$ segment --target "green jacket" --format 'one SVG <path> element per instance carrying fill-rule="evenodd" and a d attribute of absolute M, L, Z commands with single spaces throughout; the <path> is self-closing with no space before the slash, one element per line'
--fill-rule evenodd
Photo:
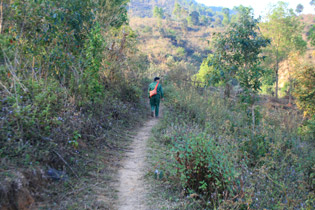
<path fill-rule="evenodd" d="M 161 97 L 159 98 L 163 98 L 164 96 L 163 90 L 161 84 L 159 84 L 157 88 L 157 95 Z M 155 86 L 156 86 L 157 82 L 152 82 L 149 86 L 148 91 L 148 95 L 150 98 L 150 91 L 154 90 Z"/>

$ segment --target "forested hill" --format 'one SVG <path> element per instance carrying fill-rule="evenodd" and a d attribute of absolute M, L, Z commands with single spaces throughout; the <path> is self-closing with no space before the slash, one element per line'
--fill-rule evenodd
<path fill-rule="evenodd" d="M 173 9 L 176 2 L 178 3 L 187 10 L 190 11 L 197 11 L 202 15 L 204 15 L 212 17 L 215 13 L 215 12 L 219 12 L 222 11 L 223 7 L 217 7 L 211 6 L 209 7 L 202 4 L 198 3 L 194 0 L 131 0 L 129 6 L 129 13 L 131 16 L 144 17 L 152 17 L 152 13 L 153 9 L 155 6 L 163 8 L 168 14 L 172 14 Z"/>

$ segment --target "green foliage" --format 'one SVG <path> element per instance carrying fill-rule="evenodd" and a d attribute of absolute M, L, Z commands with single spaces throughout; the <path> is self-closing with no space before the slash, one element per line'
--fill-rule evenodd
<path fill-rule="evenodd" d="M 218 27 L 222 26 L 222 22 L 221 18 L 217 17 L 216 19 L 215 17 L 214 25 Z"/>
<path fill-rule="evenodd" d="M 12 5 L 12 19 L 17 20 L 9 23 L 10 27 L 9 34 L 20 39 L 19 48 L 26 58 L 32 59 L 36 57 L 35 67 L 48 70 L 50 75 L 52 75 L 65 84 L 68 84 L 71 77 L 69 70 L 77 57 L 83 53 L 86 41 L 89 37 L 89 33 L 94 27 L 94 22 L 97 17 L 100 21 L 106 17 L 100 15 L 101 10 L 103 10 L 102 6 L 110 8 L 112 11 L 105 13 L 116 17 L 110 19 L 109 25 L 113 27 L 119 27 L 126 22 L 126 2 L 122 0 L 117 0 L 109 2 L 104 0 L 96 2 L 88 1 L 69 0 L 60 2 L 53 0 L 36 2 L 32 1 L 26 4 L 22 1 L 16 0 Z M 109 27 L 103 21 L 101 27 L 105 28 Z M 119 7 L 119 12 L 115 10 Z M 94 12 L 90 11 L 94 8 Z"/>
<path fill-rule="evenodd" d="M 297 104 L 304 112 L 305 116 L 311 116 L 315 115 L 315 86 L 314 82 L 315 78 L 315 67 L 312 65 L 305 65 L 300 67 L 298 71 L 296 72 L 295 77 L 297 81 L 297 85 L 295 91 L 295 96 L 297 99 Z"/>
<path fill-rule="evenodd" d="M 304 66 L 300 66 L 294 76 L 296 80 L 296 86 L 294 90 L 294 95 L 296 98 L 296 102 L 298 107 L 304 111 L 304 116 L 308 117 L 310 119 L 309 120 L 305 122 L 303 126 L 301 128 L 301 132 L 314 138 L 315 136 L 315 126 L 314 122 L 315 110 L 315 86 L 314 82 L 315 78 L 315 69 L 314 65 L 302 65 Z"/>
<path fill-rule="evenodd" d="M 210 85 L 214 85 L 219 83 L 220 75 L 219 77 L 218 72 L 216 72 L 214 67 L 211 64 L 213 57 L 212 53 L 211 55 L 210 53 L 207 58 L 203 60 L 202 64 L 201 64 L 199 72 L 195 75 L 193 77 L 193 81 L 195 81 L 202 82 L 200 83 L 204 86 Z M 211 77 L 210 78 L 207 76 L 211 75 Z"/>
<path fill-rule="evenodd" d="M 298 13 L 298 14 L 303 12 L 304 6 L 302 4 L 298 4 L 295 11 Z"/>
<path fill-rule="evenodd" d="M 68 142 L 68 143 L 76 149 L 78 148 L 79 144 L 78 145 L 78 140 L 82 137 L 80 133 L 77 132 L 79 131 L 74 131 L 73 135 L 73 139 Z"/>
<path fill-rule="evenodd" d="M 95 27 L 90 31 L 89 38 L 85 44 L 86 54 L 84 62 L 86 62 L 86 68 L 83 74 L 82 82 L 79 85 L 79 89 L 83 87 L 83 90 L 87 92 L 80 94 L 84 95 L 87 99 L 92 101 L 97 99 L 101 99 L 105 89 L 100 80 L 101 63 L 103 59 L 103 51 L 106 43 L 104 39 L 101 34 L 101 29 L 99 24 L 95 24 Z"/>
<path fill-rule="evenodd" d="M 315 26 L 313 25 L 310 29 L 308 33 L 308 37 L 307 38 L 310 42 L 312 46 L 315 46 Z"/>
<path fill-rule="evenodd" d="M 261 59 L 260 55 L 262 48 L 267 46 L 268 40 L 261 36 L 258 31 L 258 20 L 253 17 L 251 13 L 251 9 L 244 7 L 240 12 L 239 22 L 233 23 L 225 33 L 216 35 L 213 45 L 215 50 L 214 54 L 208 57 L 206 62 L 204 64 L 207 64 L 212 71 L 208 70 L 207 78 L 210 84 L 217 84 L 222 81 L 224 84 L 228 85 L 232 78 L 236 78 L 243 88 L 254 91 L 258 91 L 261 85 L 262 70 L 259 66 Z M 207 66 L 203 65 L 201 68 L 205 68 Z"/>
<path fill-rule="evenodd" d="M 224 8 L 222 9 L 223 17 L 222 23 L 224 26 L 228 26 L 228 25 L 230 22 L 230 10 L 228 8 Z"/>
<path fill-rule="evenodd" d="M 291 52 L 299 51 L 302 55 L 305 52 L 307 45 L 303 39 L 302 36 L 303 27 L 298 17 L 294 14 L 293 10 L 288 8 L 288 4 L 283 2 L 279 2 L 272 7 L 266 18 L 266 21 L 260 24 L 262 34 L 271 40 L 271 44 L 264 50 L 266 57 L 265 62 L 270 65 L 274 66 L 276 86 L 275 94 L 278 98 L 278 79 L 279 63 L 287 58 Z"/>
<path fill-rule="evenodd" d="M 164 116 L 156 130 L 156 137 L 172 155 L 171 159 L 166 159 L 165 154 L 160 161 L 165 165 L 160 169 L 169 175 L 168 179 L 177 186 L 180 184 L 187 194 L 196 193 L 202 207 L 197 208 L 240 209 L 251 208 L 255 209 L 292 208 L 300 208 L 301 205 L 306 207 L 311 200 L 310 196 L 314 185 L 312 180 L 313 174 L 314 155 L 313 144 L 308 141 L 314 137 L 308 136 L 299 136 L 298 127 L 302 120 L 298 112 L 281 110 L 268 110 L 262 106 L 257 106 L 254 111 L 257 117 L 255 130 L 252 132 L 251 121 L 251 113 L 247 112 L 242 103 L 224 101 L 216 92 L 206 90 L 202 93 L 187 86 L 175 85 L 165 86 L 166 100 L 166 108 Z M 221 183 L 226 193 L 222 196 L 218 193 L 207 198 L 216 186 L 219 193 L 221 189 L 216 183 Z M 209 173 L 212 178 L 214 174 L 219 175 L 216 182 L 207 183 Z M 214 159 L 213 171 L 220 171 L 220 174 L 213 173 L 208 166 Z M 286 202 L 287 198 L 291 202 Z M 240 199 L 232 199 L 236 197 Z"/>
<path fill-rule="evenodd" d="M 171 150 L 174 154 L 174 159 L 176 159 L 175 167 L 177 171 L 177 174 L 180 178 L 183 188 L 187 190 L 187 193 L 197 193 L 203 195 L 205 199 L 209 200 L 213 203 L 217 203 L 226 194 L 232 192 L 231 185 L 234 181 L 235 171 L 233 164 L 226 155 L 225 149 L 220 146 L 216 145 L 215 141 L 207 136 L 204 132 L 199 134 L 189 134 L 182 136 L 176 136 L 174 140 L 176 142 Z"/>
<path fill-rule="evenodd" d="M 209 25 L 211 22 L 211 18 L 208 17 L 204 15 L 203 14 L 200 18 L 200 24 L 204 25 L 205 26 L 209 26 Z"/>
<path fill-rule="evenodd" d="M 6 140 L 9 142 L 14 142 L 19 139 L 28 139 L 29 142 L 36 145 L 46 138 L 50 135 L 50 130 L 59 125 L 60 121 L 58 118 L 59 113 L 61 112 L 65 101 L 65 89 L 59 86 L 58 82 L 52 80 L 48 83 L 43 80 L 36 81 L 28 80 L 26 83 L 25 87 L 29 91 L 25 91 L 19 86 L 16 87 L 17 92 L 13 95 L 4 98 L 1 104 L 1 108 L 7 108 L 7 111 L 4 113 L 7 119 L 4 123 L 0 133 L 1 139 Z"/>
<path fill-rule="evenodd" d="M 180 57 L 184 57 L 186 53 L 184 48 L 182 47 L 178 47 L 176 50 L 176 55 Z"/>
<path fill-rule="evenodd" d="M 182 8 L 179 3 L 176 2 L 174 6 L 173 15 L 177 18 L 175 19 L 180 19 L 181 15 L 181 12 Z"/>
<path fill-rule="evenodd" d="M 155 6 L 153 10 L 153 17 L 160 18 L 158 19 L 163 19 L 164 17 L 164 12 L 163 8 L 162 8 Z"/>
<path fill-rule="evenodd" d="M 199 13 L 197 11 L 193 11 L 190 15 L 189 13 L 189 18 L 187 19 L 189 24 L 192 25 L 199 25 Z"/>
<path fill-rule="evenodd" d="M 140 101 L 143 91 L 141 82 L 134 83 L 135 79 L 140 82 L 148 63 L 147 57 L 139 54 L 135 46 L 136 40 L 136 34 L 127 26 L 127 0 L 109 0 L 91 1 L 67 0 L 63 1 L 51 0 L 27 1 L 16 0 L 5 2 L 6 13 L 4 28 L 0 37 L 1 50 L 0 55 L 0 156 L 11 161 L 12 166 L 22 163 L 34 164 L 35 162 L 41 166 L 62 167 L 65 163 L 56 158 L 56 151 L 75 169 L 83 159 L 76 155 L 82 151 L 82 145 L 91 150 L 96 145 L 103 146 L 116 137 L 107 138 L 113 128 L 117 130 L 130 126 L 143 117 L 138 111 L 143 108 Z"/>

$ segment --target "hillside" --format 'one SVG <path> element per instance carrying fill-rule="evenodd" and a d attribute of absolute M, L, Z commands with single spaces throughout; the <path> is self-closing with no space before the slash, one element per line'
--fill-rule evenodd
<path fill-rule="evenodd" d="M 160 72 L 159 75 L 166 75 L 170 70 L 170 66 L 174 66 L 184 69 L 188 68 L 186 72 L 184 78 L 188 79 L 192 75 L 197 73 L 203 60 L 214 50 L 211 47 L 211 40 L 214 33 L 223 32 L 228 27 L 221 24 L 215 24 L 215 22 L 209 22 L 208 26 L 200 22 L 197 24 L 187 24 L 184 16 L 181 20 L 173 16 L 168 16 L 163 19 L 150 17 L 152 15 L 144 15 L 150 13 L 155 5 L 171 10 L 174 1 L 145 1 L 141 3 L 136 3 L 132 1 L 131 5 L 141 14 L 149 17 L 139 17 L 131 10 L 129 14 L 130 16 L 130 26 L 137 32 L 139 44 L 141 51 L 146 54 L 151 65 L 150 71 L 149 75 L 154 75 L 154 72 Z M 279 87 L 284 90 L 280 94 L 285 94 L 285 89 L 290 78 L 289 70 L 286 59 L 279 64 Z M 314 25 L 315 15 L 309 15 L 301 15 L 300 20 L 304 26 L 303 39 L 307 41 L 308 32 L 311 26 Z M 314 48 L 308 42 L 307 49 L 302 60 L 309 63 L 314 63 Z M 233 15 L 231 15 L 231 19 L 233 19 Z M 178 75 L 180 73 L 174 73 Z"/>
<path fill-rule="evenodd" d="M 171 14 L 172 14 L 174 7 L 175 3 L 177 2 L 187 10 L 190 12 L 194 11 L 198 11 L 202 15 L 206 15 L 211 16 L 215 15 L 216 12 L 221 12 L 223 8 L 224 7 L 217 7 L 211 6 L 209 7 L 202 4 L 198 3 L 194 0 L 131 0 L 129 4 L 129 15 L 137 17 L 152 17 L 152 13 L 153 9 L 155 6 L 163 8 L 166 13 Z"/>
<path fill-rule="evenodd" d="M 263 23 L 253 17 L 252 9 L 241 6 L 232 11 L 221 7 L 208 7 L 191 0 L 118 0 L 80 1 L 76 0 L 58 1 L 54 0 L 38 1 L 2 1 L 0 5 L 0 210 L 53 209 L 85 210 L 96 209 L 126 209 L 130 210 L 163 209 L 314 209 L 315 193 L 315 58 L 315 15 L 297 15 L 287 8 L 285 3 L 279 2 L 276 9 L 287 13 L 276 13 Z M 149 97 L 151 89 L 157 87 L 157 94 Z"/>

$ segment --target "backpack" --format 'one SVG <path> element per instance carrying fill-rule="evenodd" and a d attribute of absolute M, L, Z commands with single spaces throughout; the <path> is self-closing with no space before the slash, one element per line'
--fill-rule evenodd
<path fill-rule="evenodd" d="M 154 89 L 155 90 L 149 91 L 150 97 L 150 98 L 155 95 L 157 94 L 157 88 L 159 84 L 159 81 L 158 81 Z"/>

